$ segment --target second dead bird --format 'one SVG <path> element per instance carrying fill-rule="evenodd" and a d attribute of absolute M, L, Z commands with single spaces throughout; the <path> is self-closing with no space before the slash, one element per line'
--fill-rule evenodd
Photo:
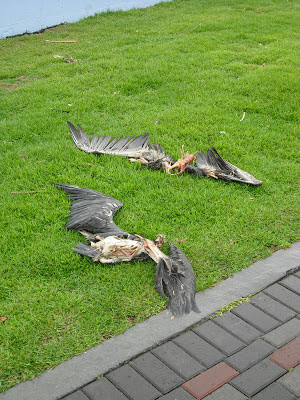
<path fill-rule="evenodd" d="M 90 258 L 95 262 L 108 263 L 130 262 L 135 260 L 151 258 L 157 263 L 155 277 L 157 291 L 163 297 L 168 296 L 167 306 L 174 316 L 179 316 L 190 313 L 192 311 L 199 312 L 195 300 L 195 287 L 196 279 L 192 266 L 182 251 L 172 243 L 169 243 L 170 249 L 170 256 L 165 255 L 160 249 L 165 243 L 165 235 L 158 235 L 155 241 L 150 240 L 136 234 L 131 234 L 118 227 L 113 221 L 114 214 L 124 205 L 114 198 L 93 190 L 71 185 L 59 184 L 52 184 L 67 193 L 68 197 L 72 200 L 70 219 L 65 228 L 78 231 L 87 239 L 88 243 L 78 243 L 74 251 Z"/>

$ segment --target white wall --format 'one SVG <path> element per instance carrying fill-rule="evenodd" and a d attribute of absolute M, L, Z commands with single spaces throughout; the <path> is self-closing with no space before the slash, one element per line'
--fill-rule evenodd
<path fill-rule="evenodd" d="M 127 10 L 133 8 L 142 8 L 150 6 L 160 2 L 170 0 L 0 0 L 0 39 L 5 37 L 19 34 L 35 32 L 45 28 L 67 22 L 74 22 L 85 17 L 109 10 L 113 11 L 120 10 Z"/>

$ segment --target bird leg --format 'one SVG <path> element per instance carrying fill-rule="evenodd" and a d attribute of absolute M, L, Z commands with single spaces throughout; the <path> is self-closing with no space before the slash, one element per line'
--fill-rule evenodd
<path fill-rule="evenodd" d="M 183 144 L 180 149 L 180 154 L 182 159 L 183 158 L 185 154 L 184 151 L 184 144 Z"/>
<path fill-rule="evenodd" d="M 174 175 L 182 174 L 189 164 L 193 163 L 195 160 L 198 152 L 191 154 L 188 152 L 187 151 L 184 155 L 184 145 L 182 145 L 180 150 L 181 154 L 181 158 L 177 161 L 171 166 L 167 168 L 166 169 L 167 173 L 171 175 Z M 170 174 L 170 170 L 174 169 L 179 171 L 174 174 Z"/>
<path fill-rule="evenodd" d="M 137 157 L 139 158 L 129 158 L 129 161 L 133 162 L 137 162 L 143 165 L 144 165 L 148 164 L 148 162 L 145 158 L 141 157 Z"/>

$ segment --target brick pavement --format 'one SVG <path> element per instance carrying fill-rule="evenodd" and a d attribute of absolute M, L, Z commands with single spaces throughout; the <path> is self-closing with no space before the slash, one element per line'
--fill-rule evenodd
<path fill-rule="evenodd" d="M 300 398 L 300 274 L 298 269 L 296 272 L 273 284 L 251 297 L 250 302 L 242 302 L 239 306 L 224 314 L 201 321 L 190 329 L 138 356 L 125 362 L 119 367 L 109 371 L 91 383 L 60 399 L 67 400 L 190 400 L 198 399 L 213 400 L 241 400 L 250 398 L 254 400 L 296 400 Z"/>

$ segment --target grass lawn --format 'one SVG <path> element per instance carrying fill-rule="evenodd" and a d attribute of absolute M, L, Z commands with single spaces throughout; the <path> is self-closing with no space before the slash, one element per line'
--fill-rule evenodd
<path fill-rule="evenodd" d="M 156 293 L 154 277 L 155 265 L 151 260 L 132 264 L 100 265 L 83 258 L 70 250 L 82 239 L 79 233 L 65 230 L 69 205 L 64 193 L 51 186 L 49 182 L 66 183 L 91 188 L 115 197 L 125 204 L 114 220 L 121 228 L 154 239 L 156 234 L 163 233 L 183 250 L 193 265 L 197 278 L 197 291 L 202 290 L 299 239 L 299 203 L 299 146 L 298 113 L 299 99 L 297 67 L 299 61 L 296 1 L 276 0 L 176 0 L 145 9 L 103 14 L 46 30 L 42 33 L 0 40 L 0 98 L 1 204 L 0 317 L 8 317 L 0 326 L 0 390 L 5 390 L 50 368 L 125 330 L 165 308 L 167 302 Z M 188 175 L 174 176 L 144 168 L 121 157 L 109 156 L 96 157 L 79 151 L 74 145 L 66 123 L 67 119 L 81 124 L 88 133 L 121 136 L 151 132 L 151 142 L 158 141 L 167 152 L 176 157 L 183 142 L 187 151 L 207 150 L 210 140 L 225 159 L 264 181 L 262 187 L 251 187 Z M 78 61 L 70 64 L 53 56 L 67 53 Z M 74 43 L 53 43 L 62 40 L 78 40 Z"/>

